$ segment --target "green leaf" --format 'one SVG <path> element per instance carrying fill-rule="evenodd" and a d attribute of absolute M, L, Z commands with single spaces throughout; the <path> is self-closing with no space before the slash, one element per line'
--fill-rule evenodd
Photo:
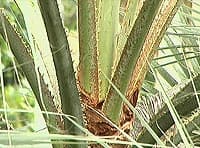
<path fill-rule="evenodd" d="M 197 108 L 198 108 L 197 98 L 194 94 L 196 93 L 193 88 L 192 82 L 193 80 L 195 84 L 196 90 L 199 91 L 200 87 L 199 83 L 198 83 L 200 79 L 200 75 L 195 76 L 192 81 L 187 81 L 185 83 L 181 84 L 178 85 L 173 88 L 173 92 L 172 90 L 166 93 L 170 96 L 172 102 L 176 109 L 180 117 L 181 116 L 185 116 L 189 114 Z M 155 115 L 148 115 L 148 113 L 153 111 L 145 110 L 148 109 L 144 106 L 149 106 L 151 104 L 156 104 L 151 102 L 151 100 L 146 100 L 146 101 L 143 105 L 139 105 L 137 109 L 138 110 L 143 113 L 146 117 L 149 116 L 154 116 L 150 119 L 149 124 L 159 137 L 161 137 L 166 130 L 168 130 L 174 123 L 174 121 L 169 110 L 168 109 L 167 105 L 165 105 L 161 104 L 164 103 L 162 97 L 163 97 L 160 93 L 153 97 L 158 99 L 158 100 L 163 102 L 159 103 L 160 109 L 158 108 L 153 109 L 153 110 L 157 110 Z M 139 134 L 135 134 L 137 135 L 137 141 L 140 142 L 149 143 L 154 144 L 155 142 L 154 138 L 152 137 L 146 129 L 143 129 Z M 153 106 L 151 107 L 156 107 L 154 106 Z M 155 113 L 155 111 L 152 112 Z"/>
<path fill-rule="evenodd" d="M 19 65 L 20 65 L 30 85 L 42 110 L 46 110 L 45 109 L 49 111 L 58 112 L 56 107 L 53 101 L 54 97 L 55 96 L 52 96 L 50 91 L 43 78 L 41 74 L 39 76 L 41 84 L 41 90 L 44 92 L 42 98 L 40 98 L 40 92 L 38 84 L 38 80 L 36 75 L 34 62 L 32 57 L 30 53 L 31 50 L 29 46 L 25 44 L 23 40 L 21 35 L 13 28 L 4 13 L 2 9 L 0 9 L 0 32 L 4 39 L 8 44 Z M 53 116 L 50 118 L 45 117 L 47 124 L 49 123 L 54 127 L 58 129 L 62 129 L 62 124 L 60 118 L 56 116 Z M 49 126 L 49 131 L 54 131 L 56 130 L 50 127 Z"/>

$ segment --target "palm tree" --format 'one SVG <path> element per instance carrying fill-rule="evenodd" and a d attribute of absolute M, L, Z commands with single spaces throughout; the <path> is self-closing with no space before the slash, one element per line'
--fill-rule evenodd
<path fill-rule="evenodd" d="M 0 9 L 0 32 L 2 36 L 7 43 L 27 79 L 36 98 L 41 110 L 45 112 L 44 116 L 48 129 L 49 133 L 61 133 L 69 135 L 110 136 L 121 136 L 120 140 L 130 140 L 134 146 L 142 147 L 137 142 L 152 144 L 166 145 L 163 143 L 174 146 L 182 142 L 187 146 L 194 145 L 196 140 L 191 135 L 195 128 L 199 124 L 197 107 L 198 109 L 200 105 L 198 96 L 199 84 L 199 60 L 198 53 L 199 49 L 198 38 L 198 27 L 199 21 L 197 16 L 199 15 L 198 9 L 199 5 L 198 1 L 180 0 L 137 0 L 133 1 L 125 0 L 115 0 L 111 1 L 101 0 L 77 0 L 78 10 L 79 64 L 76 76 L 73 65 L 69 43 L 62 21 L 61 10 L 59 10 L 60 3 L 55 0 L 38 0 L 38 3 L 30 0 L 25 2 L 15 1 L 15 3 L 23 14 L 26 33 L 20 33 L 11 25 L 11 21 L 6 15 L 7 11 Z M 172 129 L 177 132 L 174 136 L 165 140 L 165 133 L 169 132 L 173 125 L 177 126 Z M 87 147 L 87 142 L 81 142 L 83 143 L 70 146 L 77 147 Z M 97 139 L 97 143 L 105 147 L 109 146 L 106 142 L 98 141 Z M 180 117 L 183 116 L 190 120 L 186 125 Z M 71 137 L 71 142 L 78 141 Z M 38 19 L 37 23 L 33 22 L 33 19 Z M 50 137 L 51 140 L 55 138 Z M 59 146 L 55 144 L 54 147 Z M 96 147 L 99 145 L 92 145 Z"/>

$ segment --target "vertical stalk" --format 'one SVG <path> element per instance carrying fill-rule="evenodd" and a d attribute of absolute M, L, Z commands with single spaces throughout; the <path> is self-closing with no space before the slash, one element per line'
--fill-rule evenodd
<path fill-rule="evenodd" d="M 49 41 L 52 53 L 56 71 L 61 99 L 62 109 L 63 113 L 76 117 L 76 122 L 81 125 L 83 125 L 83 118 L 82 109 L 80 103 L 78 90 L 76 84 L 75 76 L 73 66 L 71 55 L 67 38 L 62 22 L 59 11 L 57 1 L 55 0 L 38 0 L 41 12 L 46 28 Z M 65 131 L 66 129 L 68 134 L 74 134 L 79 135 L 84 133 L 81 130 L 66 119 L 64 120 L 65 126 Z M 78 144 L 76 145 L 70 145 L 73 147 L 78 147 L 76 148 L 85 147 L 88 145 L 82 144 Z"/>
<path fill-rule="evenodd" d="M 111 80 L 112 69 L 114 62 L 114 56 L 116 45 L 116 40 L 119 24 L 119 14 L 120 0 L 101 0 L 103 1 L 99 1 L 99 7 L 98 5 L 99 10 L 98 31 L 98 43 L 99 63 L 99 70 L 106 74 Z M 104 100 L 105 99 L 108 92 L 109 84 L 108 82 L 103 75 L 100 75 L 100 100 Z"/>
<path fill-rule="evenodd" d="M 139 8 L 139 0 L 133 0 L 135 1 L 129 0 L 127 0 L 126 5 L 124 9 L 125 9 L 125 15 L 122 21 L 121 27 L 121 31 L 120 31 L 118 36 L 117 39 L 117 48 L 115 58 L 115 62 L 116 62 L 115 66 L 116 66 L 119 60 L 124 47 L 128 36 L 132 28 L 136 18 L 137 18 L 137 14 L 139 11 L 138 6 Z"/>
<path fill-rule="evenodd" d="M 119 88 L 122 93 L 125 93 L 132 75 L 132 72 L 135 67 L 144 43 L 151 26 L 156 15 L 159 9 L 162 2 L 162 0 L 147 0 L 149 1 L 145 1 L 140 11 L 132 29 L 129 35 L 122 53 L 120 60 L 118 64 L 115 72 L 112 81 L 117 88 Z M 109 91 L 106 101 L 104 104 L 103 109 L 104 113 L 114 122 L 118 124 L 119 123 L 120 115 L 122 107 L 122 100 L 116 91 L 112 88 Z"/>
<path fill-rule="evenodd" d="M 96 25 L 97 21 L 96 10 L 96 0 L 78 0 L 78 21 L 79 41 L 79 62 L 80 60 L 79 67 L 78 76 L 80 83 L 80 90 L 85 92 L 90 96 L 93 101 L 97 103 L 99 98 L 99 84 L 98 75 L 97 46 L 97 34 Z"/>

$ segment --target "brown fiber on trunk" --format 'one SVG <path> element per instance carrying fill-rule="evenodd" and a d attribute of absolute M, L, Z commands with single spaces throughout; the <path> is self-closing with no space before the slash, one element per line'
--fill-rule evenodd
<path fill-rule="evenodd" d="M 121 134 L 105 116 L 101 110 L 104 102 L 101 102 L 99 103 L 92 100 L 96 100 L 91 98 L 90 95 L 81 89 L 81 94 L 80 94 L 83 107 L 84 117 L 86 124 L 86 128 L 92 133 L 97 136 L 113 136 L 120 140 L 126 140 L 126 138 L 121 135 Z M 127 105 L 123 105 L 123 111 L 121 115 L 120 125 L 118 125 L 122 130 L 128 134 L 129 133 L 134 121 L 134 115 Z M 134 94 L 131 100 L 129 100 L 131 104 L 135 107 L 136 105 L 139 90 L 137 89 L 134 93 Z M 126 145 L 122 145 L 116 144 L 114 145 L 110 145 L 114 148 L 124 148 L 128 146 Z M 97 148 L 102 147 L 101 145 L 97 144 L 91 144 L 90 146 L 93 148 Z"/>

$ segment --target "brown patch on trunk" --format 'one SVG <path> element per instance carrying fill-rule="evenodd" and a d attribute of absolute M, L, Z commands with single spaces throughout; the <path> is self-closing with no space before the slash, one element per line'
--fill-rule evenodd
<path fill-rule="evenodd" d="M 134 120 L 134 115 L 132 111 L 130 110 L 128 106 L 124 104 L 123 107 L 122 113 L 121 117 L 120 126 L 126 133 L 129 133 L 131 128 L 132 128 Z M 139 92 L 139 89 L 135 89 L 137 90 L 133 93 L 132 99 L 131 97 L 130 100 L 129 100 L 131 104 L 135 107 L 136 106 Z"/>
<path fill-rule="evenodd" d="M 86 127 L 90 132 L 97 136 L 114 136 L 117 138 L 115 139 L 123 140 L 127 140 L 109 121 L 101 110 L 104 102 L 100 102 L 92 101 L 96 99 L 92 99 L 87 93 L 83 92 L 81 92 L 81 100 L 83 107 L 84 105 L 84 109 L 83 111 L 85 115 Z M 131 131 L 130 130 L 132 127 L 134 119 L 134 116 L 132 112 L 128 107 L 127 105 L 124 105 L 121 117 L 120 125 L 119 125 L 121 129 L 125 131 L 127 134 Z M 138 94 L 139 90 L 137 89 L 134 93 L 134 94 L 131 100 L 130 98 L 130 103 L 135 107 L 137 102 Z M 126 145 L 112 144 L 114 145 L 110 145 L 114 148 L 125 148 L 128 146 Z M 101 148 L 102 146 L 98 144 L 91 144 L 90 147 L 93 148 Z"/>
<path fill-rule="evenodd" d="M 105 116 L 101 110 L 103 103 L 103 102 L 98 103 L 94 102 L 93 102 L 91 98 L 87 98 L 90 97 L 85 95 L 86 94 L 81 93 L 81 99 L 84 106 L 84 110 L 85 118 L 87 124 L 86 125 L 87 129 L 95 135 L 98 136 L 110 136 L 114 135 L 117 131 L 117 129 L 113 127 L 105 117 Z"/>
<path fill-rule="evenodd" d="M 94 135 L 103 136 L 110 136 L 114 135 L 117 131 L 117 129 L 116 129 L 107 121 L 97 113 L 101 113 L 102 115 L 102 112 L 98 111 L 98 112 L 94 110 L 93 109 L 88 107 L 88 108 L 85 109 L 86 116 L 87 118 L 87 123 L 88 121 L 87 127 Z"/>

